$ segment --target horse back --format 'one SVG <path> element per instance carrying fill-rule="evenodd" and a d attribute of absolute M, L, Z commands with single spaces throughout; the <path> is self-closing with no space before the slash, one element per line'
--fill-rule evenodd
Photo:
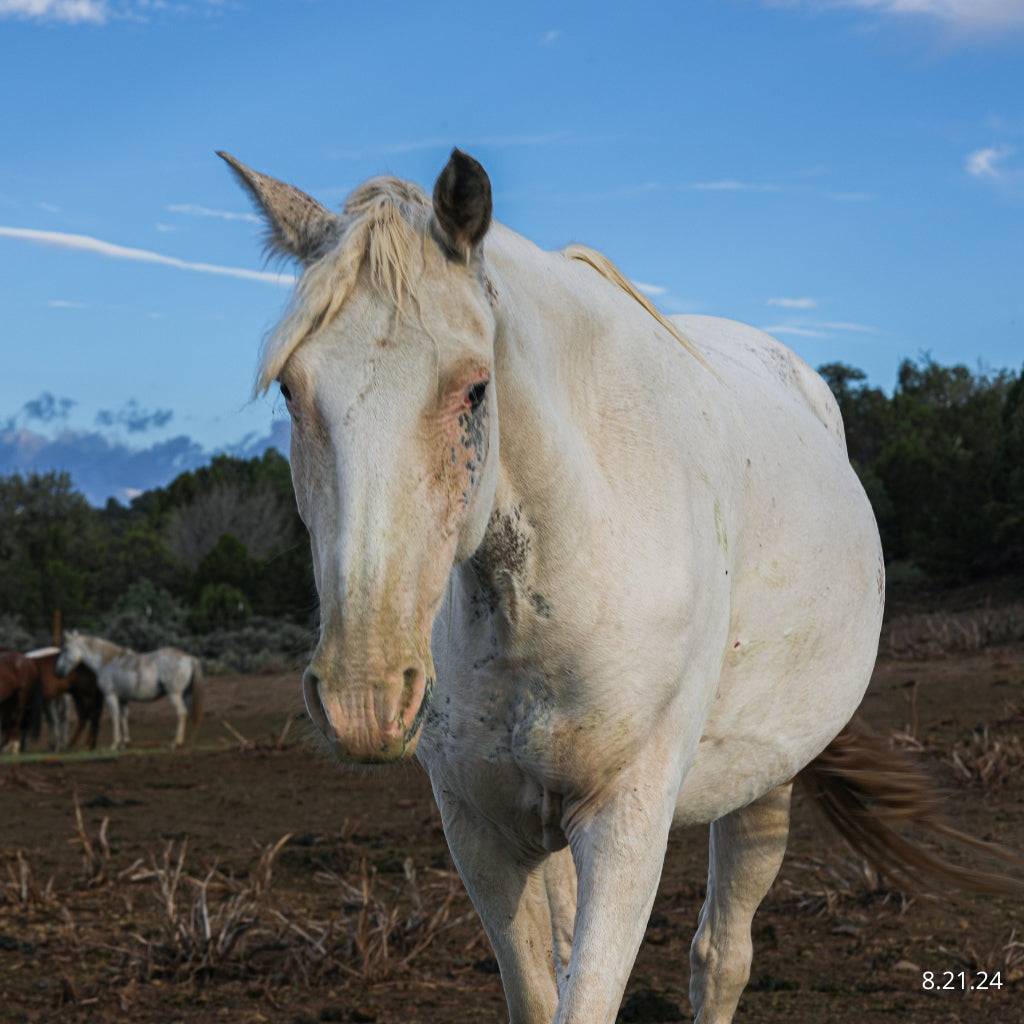
<path fill-rule="evenodd" d="M 0 701 L 8 698 L 19 691 L 28 692 L 39 679 L 39 670 L 34 661 L 18 651 L 6 650 L 0 653 Z"/>

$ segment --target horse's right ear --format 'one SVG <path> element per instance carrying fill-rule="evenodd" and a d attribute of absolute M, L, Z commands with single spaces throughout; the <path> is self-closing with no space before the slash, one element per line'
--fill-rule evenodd
<path fill-rule="evenodd" d="M 481 164 L 472 157 L 458 149 L 454 149 L 448 162 L 436 181 L 433 193 L 434 212 L 448 249 L 467 263 L 483 240 L 490 225 L 492 214 L 492 200 L 490 180 Z"/>
<path fill-rule="evenodd" d="M 268 228 L 267 246 L 272 252 L 293 257 L 308 265 L 324 254 L 336 240 L 340 232 L 341 218 L 327 209 L 314 199 L 288 184 L 255 172 L 225 152 L 218 151 L 217 155 L 226 161 L 243 187 L 254 201 L 266 220 Z"/>

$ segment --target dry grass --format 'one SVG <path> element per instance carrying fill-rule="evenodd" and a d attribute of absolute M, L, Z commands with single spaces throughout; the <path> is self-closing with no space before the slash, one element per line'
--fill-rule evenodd
<path fill-rule="evenodd" d="M 107 881 L 111 855 L 107 834 L 109 818 L 104 817 L 95 839 L 89 836 L 84 824 L 77 792 L 72 794 L 76 821 L 76 835 L 74 841 L 81 846 L 83 859 L 82 874 L 85 885 L 89 887 L 101 886 Z"/>
<path fill-rule="evenodd" d="M 54 902 L 54 877 L 50 878 L 46 885 L 41 890 L 35 881 L 30 864 L 21 850 L 17 850 L 7 858 L 6 870 L 8 878 L 0 881 L 0 904 L 6 902 L 19 906 L 40 905 Z"/>
<path fill-rule="evenodd" d="M 986 790 L 999 790 L 1011 787 L 1018 789 L 1024 784 L 1024 742 L 1018 732 L 994 732 L 987 726 L 975 731 L 969 741 L 956 741 L 944 759 L 951 767 L 958 782 L 966 786 Z"/>
<path fill-rule="evenodd" d="M 982 608 L 958 612 L 919 613 L 901 616 L 884 625 L 879 647 L 880 655 L 898 659 L 918 659 L 978 652 L 985 649 L 1024 642 L 1024 605 L 1019 603 L 995 608 Z"/>
<path fill-rule="evenodd" d="M 280 854 L 292 837 L 287 835 L 260 850 L 246 877 L 239 880 L 213 866 L 197 871 L 187 840 L 166 843 L 160 852 L 119 870 L 113 864 L 106 817 L 95 835 L 88 834 L 76 797 L 73 842 L 82 847 L 82 876 L 72 887 L 61 887 L 52 877 L 43 887 L 35 881 L 30 859 L 20 850 L 6 858 L 6 877 L 0 877 L 0 912 L 14 928 L 44 919 L 57 924 L 49 934 L 47 957 L 55 964 L 91 963 L 104 972 L 99 986 L 129 987 L 158 979 L 202 985 L 208 981 L 286 979 L 289 985 L 314 986 L 331 979 L 378 983 L 405 973 L 448 932 L 475 916 L 456 872 L 435 870 L 418 871 L 407 858 L 401 879 L 382 879 L 364 856 L 357 874 L 322 870 L 313 874 L 313 893 L 307 883 L 300 894 L 278 892 L 273 874 Z M 60 999 L 81 1003 L 69 971 Z"/>
<path fill-rule="evenodd" d="M 916 705 L 917 683 L 906 693 L 910 711 L 910 720 L 902 730 L 892 730 L 889 739 L 891 746 L 916 754 L 935 754 L 950 769 L 955 780 L 964 787 L 994 792 L 1024 786 L 1024 742 L 1021 731 L 1024 720 L 1024 705 L 1007 704 L 1002 717 L 993 724 L 975 729 L 969 738 L 955 741 L 949 746 L 943 746 L 932 740 L 922 740 L 918 734 Z"/>
<path fill-rule="evenodd" d="M 972 942 L 959 949 L 947 949 L 940 947 L 942 951 L 950 954 L 966 968 L 974 972 L 983 972 L 991 979 L 994 975 L 999 974 L 999 981 L 1005 984 L 1024 980 L 1024 941 L 1018 938 L 1015 928 L 1010 933 L 1006 941 L 999 940 L 983 953 L 979 953 Z"/>
<path fill-rule="evenodd" d="M 873 868 L 865 860 L 857 864 L 849 860 L 837 858 L 827 860 L 811 857 L 789 862 L 785 875 L 780 877 L 778 885 L 783 901 L 796 911 L 817 917 L 838 919 L 846 917 L 854 910 L 894 910 L 899 914 L 905 913 L 914 902 L 913 898 L 898 889 L 884 885 Z"/>

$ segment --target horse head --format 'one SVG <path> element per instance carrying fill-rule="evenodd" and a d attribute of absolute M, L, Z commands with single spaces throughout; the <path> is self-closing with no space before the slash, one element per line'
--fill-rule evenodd
<path fill-rule="evenodd" d="M 67 677 L 71 671 L 83 661 L 86 655 L 85 638 L 79 633 L 75 631 L 64 631 L 60 651 L 54 669 L 57 676 L 61 678 Z"/>
<path fill-rule="evenodd" d="M 291 467 L 298 508 L 311 537 L 315 577 L 321 605 L 321 636 L 302 683 L 308 712 L 343 760 L 388 761 L 410 755 L 417 744 L 433 684 L 431 633 L 453 565 L 474 553 L 485 533 L 497 485 L 497 409 L 492 386 L 495 322 L 483 256 L 483 241 L 491 221 L 490 183 L 481 165 L 456 150 L 436 182 L 432 199 L 416 187 L 390 178 L 374 179 L 353 192 L 339 215 L 295 188 L 259 174 L 222 153 L 267 220 L 270 249 L 298 260 L 304 268 L 290 309 L 265 346 L 258 387 L 266 389 L 276 380 L 291 416 Z"/>

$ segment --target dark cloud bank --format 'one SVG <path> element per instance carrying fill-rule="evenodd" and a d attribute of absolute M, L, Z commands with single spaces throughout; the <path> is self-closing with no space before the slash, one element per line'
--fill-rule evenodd
<path fill-rule="evenodd" d="M 183 434 L 142 447 L 129 446 L 104 434 L 101 429 L 121 429 L 141 438 L 148 430 L 166 427 L 174 415 L 169 410 L 144 411 L 133 400 L 118 412 L 103 410 L 96 416 L 97 431 L 59 429 L 54 437 L 41 433 L 39 427 L 58 427 L 65 421 L 75 402 L 45 394 L 26 403 L 17 415 L 0 424 L 0 475 L 43 473 L 55 470 L 69 472 L 75 487 L 94 505 L 103 506 L 111 496 L 126 505 L 135 494 L 166 485 L 180 473 L 206 465 L 214 455 L 227 454 L 240 458 L 260 457 L 270 446 L 288 454 L 288 421 L 274 421 L 267 436 L 248 435 L 236 444 L 210 451 Z"/>

